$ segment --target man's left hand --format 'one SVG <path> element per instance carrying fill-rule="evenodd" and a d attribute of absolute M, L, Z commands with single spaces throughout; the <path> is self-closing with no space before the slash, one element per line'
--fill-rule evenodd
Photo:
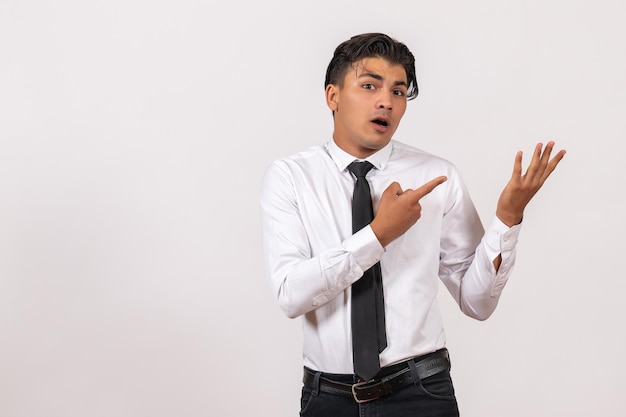
<path fill-rule="evenodd" d="M 550 158 L 554 145 L 553 140 L 547 143 L 544 150 L 542 142 L 537 144 L 530 164 L 525 174 L 522 175 L 522 152 L 520 151 L 516 154 L 512 176 L 502 192 L 498 201 L 496 212 L 497 217 L 509 227 L 518 224 L 522 221 L 524 209 L 554 170 L 565 154 L 566 150 L 560 150 L 551 160 Z"/>

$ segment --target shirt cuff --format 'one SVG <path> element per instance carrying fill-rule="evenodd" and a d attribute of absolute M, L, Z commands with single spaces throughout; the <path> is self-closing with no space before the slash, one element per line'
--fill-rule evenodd
<path fill-rule="evenodd" d="M 347 251 L 351 253 L 356 264 L 364 271 L 368 269 L 378 262 L 379 262 L 385 250 L 369 225 L 368 225 L 343 242 L 343 246 Z"/>
<path fill-rule="evenodd" d="M 484 240 L 487 258 L 492 261 L 500 254 L 505 255 L 513 251 L 517 243 L 521 227 L 521 223 L 510 228 L 497 218 L 497 216 L 494 216 L 484 236 Z"/>

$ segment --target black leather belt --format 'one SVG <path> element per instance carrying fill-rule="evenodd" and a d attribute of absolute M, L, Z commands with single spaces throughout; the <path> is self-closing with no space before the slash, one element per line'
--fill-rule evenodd
<path fill-rule="evenodd" d="M 427 355 L 424 359 L 417 358 L 404 362 L 400 370 L 387 376 L 378 379 L 350 384 L 331 380 L 321 374 L 316 377 L 317 372 L 311 370 L 305 367 L 303 381 L 304 385 L 312 389 L 316 389 L 316 379 L 319 379 L 319 390 L 326 393 L 348 397 L 352 397 L 358 403 L 362 403 L 374 400 L 386 395 L 390 394 L 406 386 L 416 383 L 414 375 L 410 362 L 414 362 L 418 380 L 420 380 L 450 369 L 450 364 L 448 352 L 445 348 L 432 354 Z"/>

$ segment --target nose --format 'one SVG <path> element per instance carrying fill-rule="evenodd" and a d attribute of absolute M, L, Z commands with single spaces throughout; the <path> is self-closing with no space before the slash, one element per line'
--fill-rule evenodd
<path fill-rule="evenodd" d="M 383 91 L 381 89 L 377 102 L 377 108 L 380 109 L 384 109 L 391 110 L 392 106 L 392 101 L 391 92 Z"/>

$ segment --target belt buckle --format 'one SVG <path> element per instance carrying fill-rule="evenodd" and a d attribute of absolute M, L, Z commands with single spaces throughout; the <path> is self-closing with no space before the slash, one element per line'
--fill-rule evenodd
<path fill-rule="evenodd" d="M 368 384 L 374 381 L 372 380 L 370 381 L 364 381 L 353 384 L 351 388 L 352 390 L 353 397 L 356 402 L 360 404 L 369 402 L 377 399 L 381 397 L 380 396 L 376 396 L 372 398 L 364 399 L 362 400 L 357 397 L 357 394 L 355 388 L 357 388 Z"/>

